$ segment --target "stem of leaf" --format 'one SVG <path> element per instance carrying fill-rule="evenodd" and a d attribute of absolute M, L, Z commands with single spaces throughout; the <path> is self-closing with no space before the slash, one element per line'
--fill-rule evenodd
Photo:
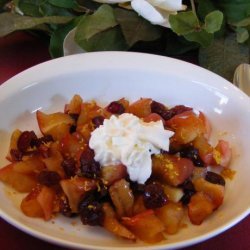
<path fill-rule="evenodd" d="M 194 0 L 190 0 L 193 13 L 196 15 L 194 16 L 197 16 L 196 12 L 196 8 L 195 5 Z"/>

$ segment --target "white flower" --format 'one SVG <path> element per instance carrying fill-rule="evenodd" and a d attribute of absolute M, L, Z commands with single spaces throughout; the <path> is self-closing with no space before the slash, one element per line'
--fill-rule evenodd
<path fill-rule="evenodd" d="M 170 14 L 176 14 L 178 10 L 179 11 L 181 10 L 185 10 L 186 6 L 182 4 L 182 0 L 131 0 L 131 7 L 140 15 L 147 20 L 153 24 L 159 25 L 170 28 L 169 17 Z M 130 2 L 127 0 L 93 0 L 100 3 L 107 3 L 112 4 Z"/>

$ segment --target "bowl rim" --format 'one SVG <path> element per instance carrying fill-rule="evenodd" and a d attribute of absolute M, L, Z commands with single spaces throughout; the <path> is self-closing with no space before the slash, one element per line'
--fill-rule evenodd
<path fill-rule="evenodd" d="M 93 52 L 89 53 L 72 55 L 47 61 L 34 66 L 14 76 L 5 82 L 0 87 L 0 102 L 17 92 L 39 83 L 37 77 L 40 82 L 49 78 L 58 76 L 62 72 L 65 74 L 73 74 L 79 72 L 93 70 L 114 70 L 123 69 L 126 64 L 126 69 L 146 70 L 144 68 L 150 66 L 150 70 L 154 72 L 164 72 L 164 74 L 172 74 L 177 68 L 181 70 L 187 80 L 191 80 L 199 84 L 205 81 L 212 88 L 222 88 L 226 91 L 234 91 L 250 105 L 250 98 L 239 89 L 228 81 L 212 72 L 193 64 L 169 57 L 142 53 L 134 52 Z M 175 243 L 168 243 L 160 245 L 138 246 L 131 246 L 130 249 L 164 249 L 181 248 L 196 244 L 213 237 L 221 233 L 230 228 L 249 215 L 250 211 L 250 205 L 245 211 L 222 226 L 215 229 L 213 231 L 194 238 Z M 38 231 L 33 230 L 27 226 L 10 217 L 0 208 L 0 216 L 9 223 L 22 231 L 45 241 L 62 246 L 71 247 L 78 249 L 86 248 L 91 249 L 100 249 L 104 250 L 111 249 L 124 249 L 127 247 L 99 247 L 75 243 L 60 239 Z M 129 60 L 132 56 L 134 60 Z M 166 64 L 169 66 L 165 69 Z M 39 77 L 36 76 L 38 71 Z M 209 80 L 207 77 L 209 74 Z"/>

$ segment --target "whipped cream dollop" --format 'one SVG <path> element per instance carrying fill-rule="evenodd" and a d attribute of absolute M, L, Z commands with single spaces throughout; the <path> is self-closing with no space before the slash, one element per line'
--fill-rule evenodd
<path fill-rule="evenodd" d="M 175 133 L 164 129 L 163 123 L 161 120 L 156 122 L 144 122 L 136 116 L 128 113 L 124 113 L 119 116 L 112 115 L 109 119 L 105 119 L 103 125 L 100 126 L 91 133 L 91 137 L 89 143 L 90 148 L 94 149 L 95 155 L 95 160 L 99 162 L 103 168 L 104 166 L 122 164 L 126 166 L 131 181 L 134 181 L 143 184 L 150 177 L 152 170 L 152 164 L 151 155 L 160 153 L 160 149 L 168 151 L 169 149 L 169 138 Z"/>

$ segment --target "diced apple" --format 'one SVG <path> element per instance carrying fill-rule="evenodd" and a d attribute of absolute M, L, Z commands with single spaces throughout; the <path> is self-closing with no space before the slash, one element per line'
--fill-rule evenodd
<path fill-rule="evenodd" d="M 115 182 L 121 179 L 126 177 L 127 175 L 127 170 L 125 166 L 121 164 L 117 165 L 113 165 L 107 166 L 101 168 L 101 177 L 105 185 L 109 186 L 113 184 Z"/>
<path fill-rule="evenodd" d="M 173 186 L 177 186 L 183 183 L 186 179 L 190 177 L 194 168 L 192 161 L 186 158 L 181 158 L 177 156 L 166 154 L 158 154 L 160 155 L 155 155 L 152 159 L 152 175 L 158 178 L 165 183 Z"/>
<path fill-rule="evenodd" d="M 188 215 L 192 224 L 199 225 L 213 212 L 214 208 L 213 202 L 212 201 L 210 197 L 203 192 L 197 192 L 192 196 L 190 201 L 188 205 Z"/>
<path fill-rule="evenodd" d="M 222 167 L 228 167 L 230 163 L 232 156 L 232 151 L 230 147 L 228 142 L 223 140 L 219 140 L 218 143 L 214 149 L 213 153 L 213 157 L 215 162 L 215 165 L 218 165 Z"/>
<path fill-rule="evenodd" d="M 136 215 L 141 213 L 147 210 L 147 209 L 144 204 L 144 200 L 142 195 L 138 195 L 140 196 L 135 197 L 135 199 L 133 207 L 133 215 Z"/>
<path fill-rule="evenodd" d="M 69 104 L 65 105 L 64 113 L 65 112 L 67 114 L 80 114 L 81 110 L 81 107 L 83 102 L 82 98 L 78 95 L 74 95 L 72 99 L 70 100 Z"/>
<path fill-rule="evenodd" d="M 140 239 L 145 242 L 150 243 L 156 243 L 162 241 L 164 238 L 163 232 L 165 229 L 163 222 L 155 215 L 153 210 L 146 210 L 146 211 L 136 215 L 132 217 L 123 217 L 122 219 L 122 223 Z"/>
<path fill-rule="evenodd" d="M 224 197 L 225 187 L 221 185 L 209 182 L 202 178 L 201 178 L 194 180 L 193 183 L 196 191 L 200 192 L 204 192 L 211 200 L 213 204 L 215 209 L 219 207 L 223 202 Z"/>
<path fill-rule="evenodd" d="M 110 196 L 113 203 L 116 209 L 116 211 L 119 217 L 126 216 L 131 216 L 133 211 L 132 212 L 134 201 L 134 196 L 129 184 L 125 179 L 120 179 L 122 180 L 117 181 L 113 184 L 110 186 L 109 191 Z"/>
<path fill-rule="evenodd" d="M 207 139 L 202 135 L 198 136 L 197 136 L 193 142 L 193 146 L 199 151 L 199 155 L 203 162 L 207 165 L 211 165 L 211 164 L 213 161 L 213 148 L 209 143 Z"/>
<path fill-rule="evenodd" d="M 156 212 L 156 216 L 164 223 L 166 233 L 170 234 L 174 234 L 178 232 L 182 225 L 182 221 L 184 217 L 184 209 L 181 203 L 168 202 L 167 204 L 160 208 L 156 209 L 155 214 Z"/>
<path fill-rule="evenodd" d="M 44 135 L 47 135 L 54 131 L 57 126 L 57 130 L 56 128 L 57 131 L 59 128 L 65 132 L 65 127 L 69 127 L 75 123 L 74 119 L 69 115 L 61 112 L 58 112 L 50 114 L 46 114 L 38 110 L 36 113 L 38 124 L 41 131 Z"/>
<path fill-rule="evenodd" d="M 92 101 L 94 102 L 84 102 L 82 105 L 80 114 L 77 121 L 77 127 L 85 125 L 91 122 L 91 121 L 94 117 L 102 115 L 102 116 L 106 117 L 106 116 L 108 112 L 104 109 L 97 105 L 96 102 Z"/>
<path fill-rule="evenodd" d="M 111 232 L 117 236 L 131 240 L 135 240 L 136 239 L 135 235 L 131 232 L 117 220 L 116 215 L 112 207 L 109 203 L 105 203 L 103 204 L 104 218 L 104 222 L 103 224 L 104 228 Z"/>
<path fill-rule="evenodd" d="M 13 166 L 13 170 L 19 173 L 26 174 L 37 174 L 45 168 L 45 166 L 43 162 L 37 157 L 33 157 L 28 159 L 24 161 L 22 161 L 16 162 Z"/>
<path fill-rule="evenodd" d="M 17 150 L 17 143 L 19 138 L 22 133 L 23 132 L 17 129 L 15 130 L 14 130 L 11 136 L 9 147 L 8 153 L 6 157 L 9 161 L 15 161 L 12 158 L 11 154 L 11 150 Z"/>
<path fill-rule="evenodd" d="M 90 179 L 76 176 L 70 179 L 65 179 L 60 181 L 60 184 L 64 192 L 68 199 L 70 207 L 73 213 L 74 212 L 78 212 L 78 206 L 80 201 L 81 201 L 88 191 L 96 189 L 97 185 L 96 181 L 94 179 Z"/>
<path fill-rule="evenodd" d="M 53 143 L 50 148 L 49 151 L 49 156 L 48 158 L 44 158 L 43 161 L 46 166 L 46 168 L 50 171 L 54 171 L 58 173 L 63 179 L 65 176 L 64 170 L 62 166 L 63 158 L 59 150 L 58 144 L 57 143 Z"/>
<path fill-rule="evenodd" d="M 163 188 L 164 192 L 168 198 L 169 201 L 175 202 L 179 202 L 182 197 L 184 194 L 183 190 L 180 188 L 175 187 L 165 184 L 164 183 Z"/>
<path fill-rule="evenodd" d="M 209 139 L 212 131 L 212 127 L 208 119 L 204 113 L 203 112 L 199 112 L 199 117 L 200 119 L 203 123 L 205 129 L 204 132 L 204 137 L 207 139 Z"/>
<path fill-rule="evenodd" d="M 64 157 L 69 158 L 73 158 L 77 161 L 79 161 L 81 154 L 86 146 L 85 139 L 84 141 L 82 137 L 80 138 L 77 137 L 79 136 L 72 134 L 68 134 L 62 138 L 60 142 L 60 150 Z"/>
<path fill-rule="evenodd" d="M 26 216 L 33 217 L 41 217 L 45 219 L 46 220 L 50 220 L 52 215 L 53 209 L 53 204 L 55 197 L 55 191 L 51 188 L 44 186 L 38 185 L 22 200 L 21 205 L 21 209 Z"/>
<path fill-rule="evenodd" d="M 173 129 L 175 133 L 173 137 L 173 140 L 181 144 L 186 144 L 191 142 L 198 136 L 205 133 L 206 130 L 204 122 L 192 111 L 186 111 L 184 112 L 179 114 L 166 121 L 166 125 L 172 129 Z"/>
<path fill-rule="evenodd" d="M 12 163 L 0 169 L 0 180 L 9 185 L 19 192 L 30 192 L 36 185 L 37 184 L 35 176 L 28 175 L 24 174 L 14 171 L 14 165 L 17 163 Z"/>
<path fill-rule="evenodd" d="M 131 113 L 137 116 L 137 117 L 142 118 L 149 116 L 151 112 L 151 107 L 152 99 L 148 98 L 142 98 L 138 100 L 130 105 L 128 111 L 129 109 L 129 113 Z"/>
<path fill-rule="evenodd" d="M 142 119 L 144 120 L 142 121 L 147 122 L 151 122 L 162 121 L 163 123 L 164 124 L 165 124 L 165 120 L 158 114 L 156 113 L 152 113 L 150 114 Z"/>

